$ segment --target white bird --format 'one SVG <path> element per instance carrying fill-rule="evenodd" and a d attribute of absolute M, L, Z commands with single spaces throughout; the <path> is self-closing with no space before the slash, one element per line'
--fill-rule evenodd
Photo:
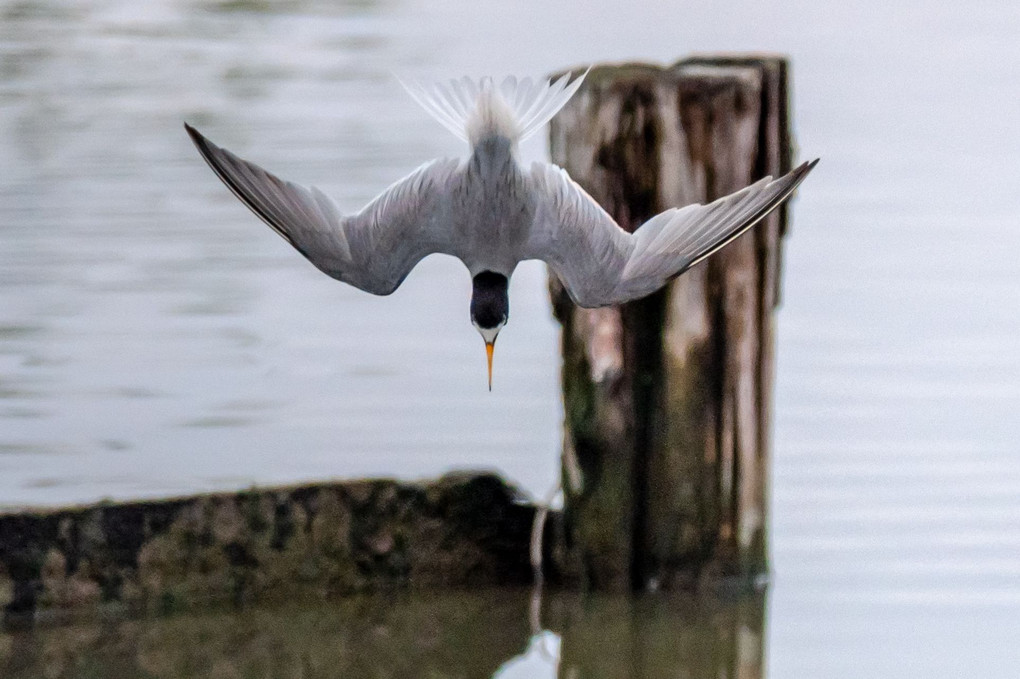
<path fill-rule="evenodd" d="M 453 255 L 465 264 L 474 282 L 469 316 L 486 344 L 490 391 L 494 344 L 509 315 L 508 283 L 519 261 L 534 259 L 545 261 L 560 279 L 573 301 L 584 308 L 619 304 L 651 294 L 746 231 L 786 199 L 818 161 L 803 164 L 778 180 L 768 177 L 709 204 L 669 209 L 645 222 L 632 234 L 625 231 L 560 167 L 539 161 L 526 168 L 518 162 L 518 145 L 548 122 L 579 88 L 584 76 L 571 80 L 568 73 L 554 82 L 507 78 L 498 87 L 489 77 L 476 82 L 466 78 L 431 87 L 407 87 L 408 91 L 433 117 L 471 146 L 467 159 L 439 159 L 428 162 L 384 191 L 359 212 L 347 216 L 320 190 L 286 181 L 216 145 L 185 123 L 185 128 L 210 167 L 242 202 L 325 274 L 373 294 L 390 295 L 422 258 L 435 252 Z"/>

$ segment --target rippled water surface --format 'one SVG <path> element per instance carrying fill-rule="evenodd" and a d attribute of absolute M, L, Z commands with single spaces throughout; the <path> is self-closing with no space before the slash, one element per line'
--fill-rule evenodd
<path fill-rule="evenodd" d="M 453 467 L 496 467 L 536 496 L 554 484 L 559 444 L 557 329 L 548 310 L 541 266 L 523 266 L 513 278 L 511 323 L 501 335 L 493 394 L 486 393 L 483 346 L 468 321 L 469 276 L 454 259 L 431 257 L 389 298 L 373 298 L 320 275 L 237 203 L 202 164 L 180 127 L 188 119 L 218 142 L 295 180 L 318 185 L 352 209 L 427 158 L 461 152 L 458 142 L 416 108 L 390 74 L 422 78 L 491 73 L 543 74 L 568 65 L 632 58 L 668 62 L 695 51 L 778 51 L 792 56 L 796 134 L 803 155 L 824 158 L 797 198 L 786 248 L 776 404 L 772 548 L 775 576 L 763 633 L 767 673 L 772 677 L 1013 676 L 1020 658 L 1020 313 L 1020 115 L 1018 3 L 857 2 L 589 3 L 320 0 L 199 2 L 182 0 L 47 2 L 0 2 L 0 505 L 48 504 L 158 495 L 309 479 L 371 475 L 428 476 Z M 538 139 L 525 154 L 545 153 Z M 525 652 L 527 631 L 514 641 Z"/>

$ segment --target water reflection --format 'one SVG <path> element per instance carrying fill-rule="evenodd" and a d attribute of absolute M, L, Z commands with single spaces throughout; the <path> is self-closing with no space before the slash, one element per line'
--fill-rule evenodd
<path fill-rule="evenodd" d="M 532 636 L 525 652 L 507 662 L 493 675 L 493 679 L 536 679 L 559 676 L 561 639 L 559 635 L 547 630 L 542 630 Z"/>
<path fill-rule="evenodd" d="M 560 633 L 559 675 L 563 679 L 662 679 L 680 677 L 695 679 L 752 679 L 763 677 L 764 596 L 726 600 L 648 596 L 639 598 L 572 598 L 553 600 L 546 615 L 552 630 Z"/>
<path fill-rule="evenodd" d="M 761 678 L 764 598 L 760 597 L 730 601 L 656 597 L 637 598 L 546 595 L 539 613 L 541 628 L 536 631 L 528 591 L 493 591 L 359 598 L 299 607 L 267 608 L 133 620 L 80 623 L 0 635 L 0 676 L 12 679 L 82 677 L 156 677 L 162 679 L 256 677 L 345 677 L 403 679 L 546 679 L 650 679 L 682 677 L 692 679 Z"/>

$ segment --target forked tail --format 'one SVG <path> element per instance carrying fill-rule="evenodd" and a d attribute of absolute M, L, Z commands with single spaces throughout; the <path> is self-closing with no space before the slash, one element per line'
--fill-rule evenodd
<path fill-rule="evenodd" d="M 503 136 L 515 143 L 522 141 L 536 132 L 560 110 L 579 88 L 588 70 L 572 80 L 569 72 L 554 81 L 534 81 L 530 78 L 519 80 L 513 76 L 505 78 L 498 87 L 491 78 L 486 77 L 477 82 L 467 77 L 430 86 L 402 83 L 410 95 L 433 117 L 456 136 L 472 145 L 491 135 Z"/>

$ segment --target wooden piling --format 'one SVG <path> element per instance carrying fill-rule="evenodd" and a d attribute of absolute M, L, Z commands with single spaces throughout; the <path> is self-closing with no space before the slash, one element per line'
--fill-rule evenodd
<path fill-rule="evenodd" d="M 784 208 L 653 296 L 618 307 L 590 310 L 575 308 L 553 274 L 549 276 L 554 313 L 562 325 L 565 510 L 554 554 L 561 579 L 595 589 L 617 590 L 691 586 L 730 577 L 749 584 L 766 572 L 767 488 L 774 353 L 774 310 L 778 301 L 781 243 L 787 216 Z M 551 122 L 551 156 L 629 232 L 665 208 L 718 199 L 766 175 L 778 176 L 790 169 L 791 153 L 787 100 L 787 65 L 781 57 L 691 58 L 667 68 L 637 64 L 593 68 L 579 92 Z"/>

